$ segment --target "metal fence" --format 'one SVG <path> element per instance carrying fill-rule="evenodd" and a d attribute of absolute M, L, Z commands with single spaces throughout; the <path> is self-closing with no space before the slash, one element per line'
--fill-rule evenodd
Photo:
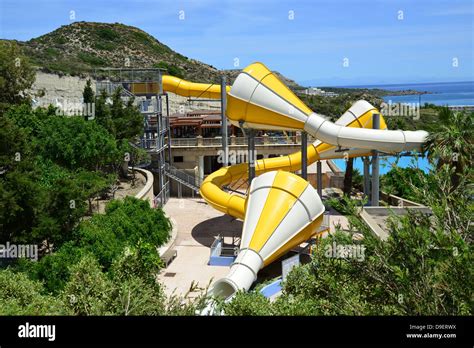
<path fill-rule="evenodd" d="M 228 246 L 224 246 L 224 241 L 222 236 L 220 235 L 219 234 L 212 244 L 210 250 L 210 257 L 215 256 L 227 256 L 234 257 L 238 255 L 239 249 L 237 246 L 232 247 Z"/>

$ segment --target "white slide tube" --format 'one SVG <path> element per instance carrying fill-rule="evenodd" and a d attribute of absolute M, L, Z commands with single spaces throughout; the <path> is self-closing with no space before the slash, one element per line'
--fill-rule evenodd
<path fill-rule="evenodd" d="M 373 150 L 376 150 L 389 153 L 395 153 L 414 150 L 419 151 L 426 140 L 429 132 L 423 131 L 382 130 L 372 129 L 347 127 L 333 123 L 317 113 L 314 113 L 309 115 L 304 127 L 305 131 L 323 142 L 342 147 Z"/>

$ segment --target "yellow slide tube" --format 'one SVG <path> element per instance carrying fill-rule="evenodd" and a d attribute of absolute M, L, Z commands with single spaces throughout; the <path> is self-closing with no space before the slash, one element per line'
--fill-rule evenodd
<path fill-rule="evenodd" d="M 191 97 L 213 99 L 220 99 L 221 95 L 221 89 L 220 85 L 216 84 L 197 83 L 191 82 L 172 76 L 168 75 L 164 75 L 162 78 L 163 90 L 167 92 L 171 92 L 185 97 Z M 230 90 L 230 86 L 225 87 L 228 93 Z"/>

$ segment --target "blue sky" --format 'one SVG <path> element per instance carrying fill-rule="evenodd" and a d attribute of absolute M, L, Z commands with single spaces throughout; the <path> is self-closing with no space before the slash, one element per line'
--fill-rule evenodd
<path fill-rule="evenodd" d="M 0 0 L 0 38 L 27 40 L 51 31 L 62 25 L 71 24 L 70 13 L 74 10 L 76 21 L 118 22 L 141 28 L 183 55 L 197 59 L 223 69 L 233 68 L 237 58 L 241 68 L 254 61 L 259 61 L 291 78 L 306 85 L 347 85 L 458 81 L 474 80 L 474 0 L 374 0 L 370 1 L 348 0 L 253 1 L 247 0 L 156 1 L 148 0 L 43 0 Z"/>

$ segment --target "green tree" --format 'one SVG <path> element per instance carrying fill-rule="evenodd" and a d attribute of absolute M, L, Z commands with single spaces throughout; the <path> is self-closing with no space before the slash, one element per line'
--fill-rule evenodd
<path fill-rule="evenodd" d="M 138 109 L 134 104 L 134 99 L 130 97 L 125 105 L 123 102 L 121 96 L 121 92 L 120 88 L 115 90 L 114 94 L 112 96 L 111 117 L 114 124 L 115 134 L 116 139 L 119 140 L 123 139 L 132 140 L 143 133 L 143 117 Z"/>
<path fill-rule="evenodd" d="M 122 92 L 121 88 L 117 88 L 112 95 L 109 104 L 108 99 L 109 97 L 103 89 L 97 99 L 96 97 L 95 118 L 96 122 L 98 123 L 106 129 L 119 141 L 124 140 L 134 140 L 135 138 L 143 133 L 143 118 L 138 108 L 134 104 L 134 99 L 130 97 L 125 104 L 122 99 Z"/>
<path fill-rule="evenodd" d="M 22 129 L 25 133 L 31 142 L 35 142 L 35 139 L 38 135 L 45 122 L 51 117 L 56 115 L 56 108 L 50 105 L 47 109 L 43 108 L 39 108 L 33 109 L 29 104 L 25 104 L 17 106 L 10 107 L 6 114 L 6 118 L 9 118 L 14 124 Z"/>
<path fill-rule="evenodd" d="M 28 149 L 27 136 L 26 132 L 13 123 L 11 120 L 6 117 L 0 117 L 0 171 L 2 175 L 16 167 L 19 163 L 21 161 L 22 155 L 25 156 Z"/>
<path fill-rule="evenodd" d="M 474 113 L 460 112 L 454 112 L 448 108 L 442 108 L 438 114 L 439 127 L 430 132 L 426 146 L 429 158 L 435 163 L 438 169 L 446 164 L 454 168 L 454 173 L 452 177 L 452 182 L 454 186 L 458 185 L 465 168 L 472 165 L 472 156 L 474 148 L 473 141 L 474 137 L 473 132 L 473 128 Z"/>
<path fill-rule="evenodd" d="M 47 246 L 52 244 L 57 248 L 65 241 L 71 238 L 71 232 L 84 214 L 86 210 L 84 201 L 88 198 L 76 181 L 74 174 L 50 161 L 39 157 L 23 159 L 14 170 L 7 172 L 0 180 L 0 192 L 2 199 L 0 206 L 0 222 L 3 226 L 1 239 L 18 242 L 33 243 L 46 243 Z"/>
<path fill-rule="evenodd" d="M 108 167 L 111 168 L 116 168 L 120 162 L 121 157 L 117 150 L 115 139 L 103 128 L 94 122 L 88 122 L 81 118 L 77 117 L 64 117 L 56 116 L 48 119 L 41 129 L 38 135 L 38 142 L 42 155 L 69 169 L 79 169 L 81 168 L 93 171 L 104 170 Z"/>
<path fill-rule="evenodd" d="M 93 214 L 93 199 L 102 193 L 109 189 L 112 183 L 116 181 L 116 175 L 110 175 L 106 177 L 100 172 L 94 172 L 83 170 L 79 170 L 75 175 L 75 179 L 77 182 L 77 184 L 81 189 L 83 193 L 87 198 L 89 206 L 89 214 Z"/>
<path fill-rule="evenodd" d="M 94 120 L 111 134 L 115 136 L 116 132 L 114 124 L 112 120 L 110 106 L 107 101 L 108 97 L 106 90 L 101 90 L 100 95 L 96 96 L 95 103 L 95 116 Z"/>
<path fill-rule="evenodd" d="M 83 102 L 86 103 L 94 103 L 95 99 L 95 95 L 91 86 L 91 81 L 89 78 L 86 82 L 86 84 L 83 91 Z"/>
<path fill-rule="evenodd" d="M 17 44 L 13 42 L 4 41 L 0 41 L 0 112 L 2 112 L 8 108 L 8 106 L 29 102 L 29 99 L 25 92 L 25 91 L 31 87 L 35 80 L 35 72 L 21 52 Z"/>
<path fill-rule="evenodd" d="M 419 197 L 414 191 L 413 187 L 419 187 L 423 181 L 422 177 L 427 177 L 427 175 L 420 169 L 412 167 L 402 168 L 395 166 L 387 173 L 381 176 L 381 189 L 387 193 L 411 200 L 418 200 L 420 203 L 425 201 L 423 197 Z"/>

